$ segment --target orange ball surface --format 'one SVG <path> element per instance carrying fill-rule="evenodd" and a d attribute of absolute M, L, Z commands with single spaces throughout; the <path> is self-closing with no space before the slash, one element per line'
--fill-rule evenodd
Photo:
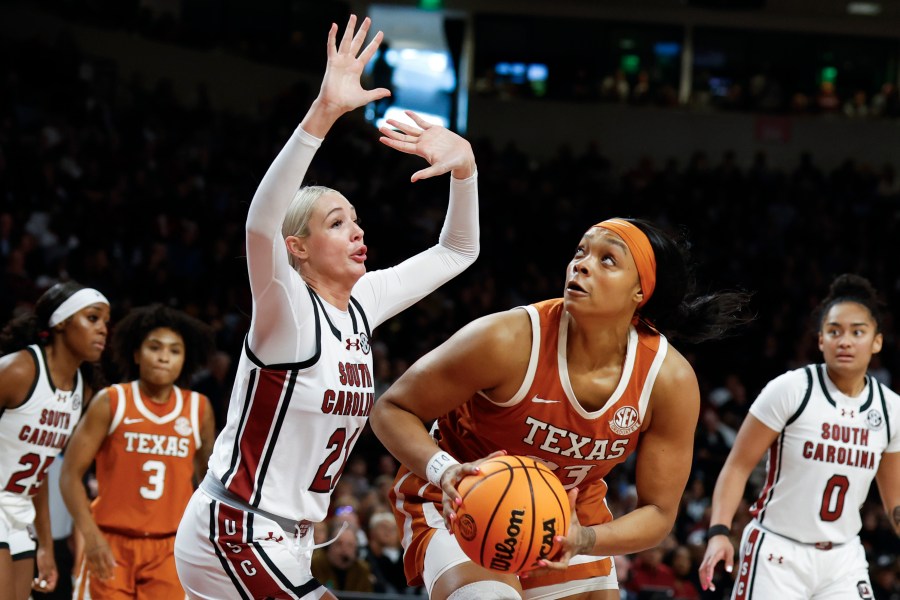
<path fill-rule="evenodd" d="M 463 501 L 457 510 L 457 518 L 454 523 L 454 534 L 465 554 L 475 562 L 491 570 L 506 573 L 519 573 L 535 568 L 539 559 L 552 559 L 560 549 L 554 537 L 567 534 L 571 511 L 566 492 L 559 480 L 549 468 L 531 458 L 520 456 L 500 456 L 481 463 L 479 474 L 467 476 L 456 486 Z"/>

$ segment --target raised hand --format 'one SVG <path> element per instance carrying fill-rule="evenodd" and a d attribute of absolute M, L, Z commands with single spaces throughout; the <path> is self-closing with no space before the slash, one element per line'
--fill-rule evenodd
<path fill-rule="evenodd" d="M 390 91 L 384 88 L 369 90 L 363 88 L 360 81 L 363 70 L 378 48 L 383 38 L 383 33 L 379 31 L 368 45 L 362 49 L 371 24 L 369 17 L 364 19 L 358 30 L 355 29 L 357 19 L 355 15 L 351 15 L 339 43 L 337 42 L 338 26 L 333 23 L 329 31 L 327 45 L 327 65 L 318 96 L 303 121 L 302 126 L 306 131 L 318 137 L 323 137 L 335 120 L 342 115 L 368 103 L 375 101 L 390 95 Z"/>
<path fill-rule="evenodd" d="M 402 152 L 423 157 L 432 166 L 418 171 L 412 175 L 411 181 L 433 177 L 449 172 L 457 179 L 465 179 L 474 174 L 476 169 L 474 155 L 470 144 L 467 140 L 443 127 L 427 122 L 412 111 L 405 111 L 417 126 L 389 119 L 386 121 L 391 127 L 383 126 L 379 129 L 382 134 L 380 141 L 390 147 Z"/>

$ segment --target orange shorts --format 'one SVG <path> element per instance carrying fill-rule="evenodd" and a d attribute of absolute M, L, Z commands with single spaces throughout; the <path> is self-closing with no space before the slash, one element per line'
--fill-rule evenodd
<path fill-rule="evenodd" d="M 185 598 L 185 594 L 177 575 L 174 554 L 175 535 L 159 538 L 141 538 L 121 535 L 109 532 L 104 532 L 116 561 L 113 579 L 101 580 L 91 574 L 83 557 L 78 567 L 74 600 L 119 600 L 140 598 L 153 599 L 158 598 L 172 599 Z"/>
<path fill-rule="evenodd" d="M 438 529 L 445 529 L 442 517 L 441 490 L 401 466 L 390 493 L 391 505 L 402 536 L 405 575 L 410 585 L 419 586 L 426 584 L 422 576 L 425 571 L 425 554 L 432 537 Z M 521 581 L 524 590 L 568 582 L 609 576 L 613 568 L 612 559 L 605 558 L 581 564 L 573 564 L 563 572 L 527 578 Z M 605 503 L 606 486 L 602 482 L 587 487 L 580 492 L 577 505 L 577 513 L 582 524 L 598 524 L 612 521 L 612 516 Z"/>

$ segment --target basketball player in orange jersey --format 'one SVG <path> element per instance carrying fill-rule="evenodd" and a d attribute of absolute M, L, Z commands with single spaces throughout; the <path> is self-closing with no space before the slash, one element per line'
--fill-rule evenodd
<path fill-rule="evenodd" d="M 699 571 L 702 588 L 715 588 L 711 581 L 717 564 L 724 560 L 727 572 L 733 571 L 735 549 L 730 539 L 730 528 L 751 472 L 767 452 L 767 481 L 751 511 L 754 519 L 745 527 L 741 541 L 739 567 L 731 598 L 735 600 L 759 600 L 773 598 L 788 600 L 873 599 L 865 551 L 858 535 L 862 525 L 860 512 L 874 478 L 896 534 L 900 535 L 900 397 L 866 373 L 873 355 L 880 352 L 883 342 L 884 306 L 870 282 L 861 276 L 845 274 L 836 278 L 814 316 L 818 341 L 825 362 L 789 371 L 770 381 L 752 404 L 717 481 L 713 497 L 707 549 Z"/>
<path fill-rule="evenodd" d="M 669 344 L 664 334 L 694 342 L 717 338 L 742 319 L 738 315 L 748 298 L 742 293 L 721 293 L 693 298 L 687 258 L 674 241 L 645 220 L 611 219 L 593 226 L 584 234 L 567 269 L 564 297 L 483 317 L 471 323 L 411 367 L 379 400 L 370 419 L 374 430 L 385 445 L 403 464 L 392 490 L 395 514 L 404 536 L 406 574 L 412 585 L 425 584 L 432 599 L 619 598 L 611 555 L 636 552 L 657 545 L 671 529 L 691 466 L 693 439 L 699 408 L 698 383 L 689 362 Z M 465 476 L 476 472 L 483 457 L 502 452 L 533 457 L 550 466 L 569 492 L 574 509 L 570 531 L 556 531 L 564 548 L 554 561 L 539 561 L 538 569 L 520 576 L 489 571 L 469 560 L 449 532 L 459 500 L 456 484 Z M 604 475 L 636 452 L 637 509 L 614 520 L 605 503 Z M 437 419 L 434 438 L 422 422 Z"/>
<path fill-rule="evenodd" d="M 195 486 L 203 476 L 215 436 L 214 414 L 208 398 L 175 384 L 189 381 L 191 374 L 206 362 L 215 347 L 210 327 L 177 310 L 158 304 L 134 309 L 116 325 L 112 340 L 113 355 L 131 381 L 106 388 L 95 397 L 70 441 L 60 479 L 61 493 L 84 540 L 83 558 L 77 568 L 75 599 L 176 598 L 185 596 L 176 573 L 173 549 L 177 525 Z M 81 479 L 95 459 L 99 495 L 90 505 Z"/>
<path fill-rule="evenodd" d="M 83 375 L 81 365 L 98 361 L 106 344 L 109 303 L 99 291 L 72 282 L 52 286 L 37 300 L 34 312 L 11 320 L 0 334 L 0 349 L 6 354 L 0 357 L 0 506 L 0 600 L 26 600 L 32 588 L 49 592 L 55 589 L 58 578 L 54 556 L 46 485 L 42 485 L 48 468 L 66 444 L 81 414 L 83 403 L 92 396 L 91 378 Z M 28 530 L 36 529 L 37 545 Z M 38 576 L 33 578 L 36 556 Z"/>
<path fill-rule="evenodd" d="M 413 174 L 412 181 L 450 173 L 448 209 L 437 243 L 394 266 L 367 272 L 367 250 L 355 207 L 341 193 L 325 187 L 300 185 L 319 145 L 338 117 L 390 93 L 386 89 L 364 90 L 359 77 L 384 36 L 379 32 L 364 46 L 371 21 L 364 19 L 357 32 L 355 16 L 351 16 L 339 43 L 337 25 L 332 25 L 327 42 L 327 65 L 318 96 L 264 176 L 250 204 L 246 222 L 247 264 L 253 303 L 252 321 L 238 364 L 225 427 L 216 440 L 206 476 L 190 502 L 178 530 L 175 551 L 180 579 L 190 598 L 334 598 L 311 574 L 310 561 L 314 545 L 312 523 L 325 520 L 332 493 L 374 404 L 373 354 L 369 338 L 379 325 L 425 296 L 475 262 L 479 249 L 477 174 L 472 146 L 460 136 L 409 113 L 417 125 L 389 122 L 394 129 L 383 128 L 381 142 L 399 151 L 424 157 L 431 165 Z"/>

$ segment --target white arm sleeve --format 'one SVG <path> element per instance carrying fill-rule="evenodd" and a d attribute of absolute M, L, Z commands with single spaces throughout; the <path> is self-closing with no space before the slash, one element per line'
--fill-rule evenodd
<path fill-rule="evenodd" d="M 808 381 L 806 369 L 797 369 L 783 374 L 770 381 L 763 389 L 748 411 L 766 426 L 775 431 L 782 431 L 787 423 L 800 407 L 808 389 Z"/>
<path fill-rule="evenodd" d="M 251 202 L 246 223 L 246 238 L 249 279 L 253 300 L 253 312 L 248 338 L 251 350 L 266 364 L 295 362 L 311 356 L 315 347 L 313 310 L 312 301 L 300 276 L 289 264 L 281 230 L 285 215 L 322 140 L 309 134 L 298 127 L 266 172 Z"/>
<path fill-rule="evenodd" d="M 416 302 L 461 272 L 475 261 L 479 252 L 479 236 L 477 174 L 463 180 L 451 179 L 449 205 L 438 244 L 408 259 L 394 267 L 368 273 L 354 286 L 353 295 L 359 301 L 370 320 L 373 329 L 378 325 Z"/>

